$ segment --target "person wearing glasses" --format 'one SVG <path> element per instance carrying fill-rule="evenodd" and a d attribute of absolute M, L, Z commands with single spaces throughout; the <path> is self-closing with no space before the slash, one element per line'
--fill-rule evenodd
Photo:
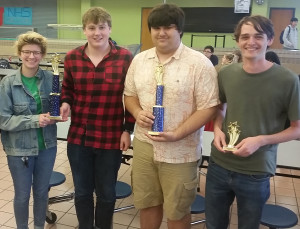
<path fill-rule="evenodd" d="M 218 58 L 215 54 L 214 56 L 214 48 L 211 46 L 209 45 L 205 47 L 203 51 L 203 53 L 209 60 L 210 58 L 210 60 L 214 66 L 218 65 Z"/>
<path fill-rule="evenodd" d="M 7 155 L 8 166 L 13 180 L 15 194 L 14 199 L 14 213 L 16 221 L 17 229 L 28 229 L 29 204 L 31 187 L 33 192 L 33 203 L 34 229 L 43 229 L 46 217 L 46 213 L 48 202 L 48 187 L 54 164 L 57 150 L 57 130 L 55 121 L 49 119 L 49 95 L 52 90 L 52 82 L 53 74 L 40 68 L 39 63 L 46 54 L 47 48 L 47 43 L 46 38 L 35 32 L 28 32 L 18 36 L 15 46 L 17 50 L 17 53 L 22 61 L 22 65 L 14 74 L 4 77 L 0 83 L 0 119 L 1 139 L 4 151 Z"/>

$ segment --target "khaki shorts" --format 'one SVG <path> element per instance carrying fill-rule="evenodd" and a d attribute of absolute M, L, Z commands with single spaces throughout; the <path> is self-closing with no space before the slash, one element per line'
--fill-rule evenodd
<path fill-rule="evenodd" d="M 153 156 L 153 148 L 151 144 L 139 141 L 138 139 L 134 138 L 133 145 L 134 154 L 132 168 L 132 180 L 134 204 L 137 209 L 142 209 L 162 205 L 162 203 L 166 215 L 169 220 L 179 220 L 190 213 L 190 207 L 195 198 L 198 181 L 197 176 L 197 162 L 184 163 L 174 164 L 154 161 Z"/>

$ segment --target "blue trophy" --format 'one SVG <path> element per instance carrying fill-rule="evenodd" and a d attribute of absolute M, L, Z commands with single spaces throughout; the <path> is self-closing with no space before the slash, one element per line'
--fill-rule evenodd
<path fill-rule="evenodd" d="M 54 71 L 53 76 L 52 87 L 52 91 L 50 94 L 50 119 L 59 120 L 63 119 L 62 118 L 60 115 L 60 102 L 59 83 L 59 75 L 58 66 L 60 61 L 59 56 L 59 54 L 54 54 L 53 57 L 52 62 L 51 60 L 53 71 Z"/>
<path fill-rule="evenodd" d="M 147 134 L 153 135 L 157 135 L 161 132 L 163 132 L 164 120 L 164 116 L 163 97 L 164 88 L 163 83 L 163 71 L 164 69 L 163 65 L 160 65 L 156 67 L 155 71 L 155 75 L 157 83 L 156 92 L 156 101 L 154 106 L 153 107 L 153 114 L 155 117 L 154 122 L 152 126 L 152 130 L 147 132 L 149 133 Z"/>

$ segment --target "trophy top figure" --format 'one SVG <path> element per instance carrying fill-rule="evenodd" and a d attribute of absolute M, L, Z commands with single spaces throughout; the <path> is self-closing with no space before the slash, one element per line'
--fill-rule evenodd
<path fill-rule="evenodd" d="M 156 66 L 155 71 L 155 76 L 157 84 L 158 85 L 163 85 L 163 80 L 164 66 L 160 64 L 161 65 Z"/>
<path fill-rule="evenodd" d="M 56 53 L 52 55 L 51 64 L 52 62 L 52 67 L 54 74 L 55 75 L 59 75 L 59 71 L 58 68 L 60 61 L 60 55 Z"/>
<path fill-rule="evenodd" d="M 228 130 L 229 138 L 230 139 L 228 145 L 223 147 L 224 150 L 229 151 L 234 151 L 238 149 L 234 146 L 238 139 L 241 132 L 238 128 L 240 127 L 237 123 L 237 121 L 233 122 L 230 122 L 228 126 Z"/>

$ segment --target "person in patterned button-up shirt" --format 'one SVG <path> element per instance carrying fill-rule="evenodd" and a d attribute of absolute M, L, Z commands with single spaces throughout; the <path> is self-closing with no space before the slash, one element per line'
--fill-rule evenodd
<path fill-rule="evenodd" d="M 155 47 L 139 54 L 133 59 L 127 74 L 125 84 L 125 104 L 128 111 L 132 113 L 137 123 L 134 134 L 133 147 L 134 154 L 132 172 L 132 179 L 135 207 L 141 209 L 140 214 L 141 228 L 147 228 L 155 229 L 160 227 L 164 212 L 168 220 L 168 228 L 174 229 L 178 228 L 183 229 L 190 228 L 191 217 L 190 212 L 190 207 L 196 195 L 197 180 L 197 164 L 201 156 L 201 142 L 203 130 L 203 125 L 213 118 L 216 108 L 219 103 L 218 97 L 217 74 L 215 69 L 210 60 L 201 53 L 182 44 L 181 39 L 183 34 L 184 12 L 178 7 L 171 4 L 162 4 L 153 9 L 148 18 L 148 24 L 152 40 Z M 158 83 L 164 85 L 163 99 L 164 113 L 164 131 L 155 136 L 150 136 L 147 132 L 151 130 L 154 117 L 151 112 L 156 100 L 156 87 Z M 157 82 L 155 71 L 162 65 L 162 82 Z"/>

